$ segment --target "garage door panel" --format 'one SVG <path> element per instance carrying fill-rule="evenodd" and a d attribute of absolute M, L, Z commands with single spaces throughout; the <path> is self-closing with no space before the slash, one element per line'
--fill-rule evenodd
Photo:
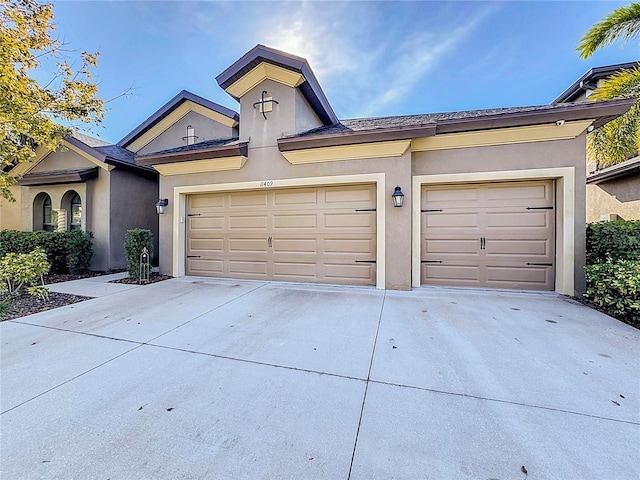
<path fill-rule="evenodd" d="M 317 191 L 311 190 L 280 190 L 278 191 L 274 191 L 274 205 L 279 206 L 294 206 L 298 207 L 306 204 L 309 205 L 316 205 L 318 202 L 318 198 Z"/>
<path fill-rule="evenodd" d="M 188 217 L 188 228 L 193 231 L 202 230 L 222 230 L 224 227 L 224 217 L 220 216 L 211 217 L 197 216 Z"/>
<path fill-rule="evenodd" d="M 553 290 L 555 251 L 555 224 L 553 182 L 544 180 L 478 184 L 474 186 L 443 185 L 423 187 L 421 209 L 425 210 L 438 209 L 442 211 L 423 214 L 421 229 L 421 261 L 430 261 L 421 265 L 421 281 L 428 284 L 478 286 L 506 288 L 525 288 L 545 290 Z M 541 263 L 550 265 L 532 267 L 527 263 Z"/>
<path fill-rule="evenodd" d="M 203 251 L 220 252 L 224 252 L 224 240 L 221 238 L 190 238 L 188 244 L 189 249 L 194 253 Z"/>
<path fill-rule="evenodd" d="M 267 215 L 254 216 L 244 215 L 231 215 L 228 217 L 229 223 L 229 230 L 238 230 L 240 229 L 245 230 L 250 230 L 257 231 L 255 230 L 266 231 L 267 229 L 268 219 Z"/>
<path fill-rule="evenodd" d="M 373 283 L 375 278 L 375 271 L 373 265 L 369 264 L 352 264 L 330 263 L 324 263 L 324 272 L 323 279 L 327 281 L 340 281 L 340 283 L 360 284 Z"/>
<path fill-rule="evenodd" d="M 373 189 L 368 185 L 364 185 L 360 186 L 325 187 L 324 191 L 324 203 L 329 207 L 337 205 L 339 209 L 347 205 L 350 207 L 358 208 L 359 204 L 366 205 L 375 204 L 375 189 Z"/>
<path fill-rule="evenodd" d="M 508 228 L 512 230 L 516 227 L 528 229 L 541 228 L 547 229 L 552 227 L 551 222 L 552 215 L 549 211 L 539 212 L 529 212 L 523 211 L 515 212 L 511 211 L 509 212 L 487 212 L 486 217 L 486 224 L 487 228 L 495 228 L 499 227 Z"/>
<path fill-rule="evenodd" d="M 224 264 L 223 260 L 193 259 L 188 259 L 188 263 L 189 269 L 195 275 L 208 275 L 214 273 L 220 275 L 224 273 Z"/>
<path fill-rule="evenodd" d="M 457 239 L 445 238 L 443 239 L 431 239 L 423 241 L 423 250 L 426 255 L 450 254 L 478 255 L 479 238 L 463 239 Z"/>
<path fill-rule="evenodd" d="M 273 239 L 273 252 L 277 254 L 298 254 L 296 253 L 314 254 L 314 255 L 318 253 L 318 240 L 314 238 L 303 239 L 297 238 L 283 238 L 280 237 Z"/>
<path fill-rule="evenodd" d="M 369 213 L 355 212 L 345 212 L 343 213 L 327 213 L 323 215 L 323 223 L 325 228 L 330 229 L 340 228 L 346 230 L 360 230 L 365 229 L 369 231 L 375 227 L 375 215 Z"/>
<path fill-rule="evenodd" d="M 273 265 L 274 269 L 273 273 L 274 277 L 281 280 L 296 281 L 313 281 L 317 276 L 317 266 L 316 262 L 282 262 L 274 261 Z"/>
<path fill-rule="evenodd" d="M 229 252 L 245 252 L 249 253 L 258 252 L 266 252 L 268 247 L 267 240 L 262 238 L 229 238 Z"/>
<path fill-rule="evenodd" d="M 510 286 L 513 288 L 544 290 L 545 285 L 550 281 L 551 267 L 539 267 L 517 268 L 511 267 L 489 266 L 487 269 L 487 283 L 493 286 L 502 288 Z"/>
<path fill-rule="evenodd" d="M 542 261 L 541 258 L 552 262 L 552 250 L 549 239 L 529 239 L 525 240 L 521 239 L 487 240 L 485 249 L 487 258 L 506 256 L 516 256 L 523 261 L 531 259 L 531 260 Z"/>
<path fill-rule="evenodd" d="M 324 252 L 327 254 L 360 254 L 368 256 L 371 256 L 371 252 L 375 251 L 374 249 L 375 243 L 373 239 L 369 238 L 365 238 L 361 239 L 324 239 Z M 354 257 L 354 259 L 360 259 L 358 258 Z"/>
<path fill-rule="evenodd" d="M 275 214 L 273 217 L 274 225 L 274 229 L 292 229 L 296 230 L 303 229 L 317 229 L 317 215 L 314 213 L 304 215 L 296 214 Z"/>
<path fill-rule="evenodd" d="M 458 285 L 464 282 L 474 282 L 478 283 L 480 280 L 480 268 L 476 265 L 453 265 L 431 264 L 422 264 L 423 275 L 428 277 L 431 281 L 429 283 L 440 284 Z"/>
<path fill-rule="evenodd" d="M 356 263 L 356 260 L 369 261 L 376 259 L 376 197 L 374 185 L 342 185 L 333 187 L 308 187 L 292 189 L 190 195 L 187 201 L 188 214 L 196 214 L 187 223 L 187 257 L 201 257 L 187 259 L 187 274 L 259 279 L 352 284 L 375 284 L 376 265 L 371 263 Z M 373 209 L 374 211 L 356 212 L 355 209 Z M 197 212 L 192 206 L 199 205 Z"/>

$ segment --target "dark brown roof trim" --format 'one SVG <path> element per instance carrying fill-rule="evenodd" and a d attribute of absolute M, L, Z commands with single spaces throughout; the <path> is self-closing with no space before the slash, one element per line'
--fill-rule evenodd
<path fill-rule="evenodd" d="M 593 81 L 597 82 L 600 79 L 608 77 L 618 72 L 619 71 L 629 69 L 639 65 L 640 62 L 629 62 L 620 64 L 598 67 L 592 68 L 584 74 L 562 93 L 557 98 L 553 100 L 553 104 L 558 103 L 573 102 L 584 91 L 590 87 Z"/>
<path fill-rule="evenodd" d="M 595 102 L 549 106 L 549 108 L 492 114 L 479 116 L 433 120 L 433 125 L 422 125 L 371 129 L 327 134 L 309 135 L 279 139 L 278 144 L 280 151 L 286 151 L 364 143 L 406 139 L 450 133 L 456 133 L 552 123 L 562 120 L 569 121 L 595 119 L 594 126 L 598 127 L 626 112 L 635 103 L 637 99 L 621 99 L 604 102 Z"/>
<path fill-rule="evenodd" d="M 98 177 L 99 167 L 91 167 L 93 168 L 66 170 L 61 170 L 49 172 L 44 172 L 30 173 L 25 175 L 18 180 L 18 184 L 22 186 L 30 186 L 49 185 L 67 183 L 80 183 Z"/>
<path fill-rule="evenodd" d="M 587 176 L 586 183 L 589 184 L 598 184 L 606 181 L 615 180 L 636 175 L 640 175 L 640 157 L 635 158 L 616 165 L 596 172 Z"/>
<path fill-rule="evenodd" d="M 248 141 L 235 144 L 197 150 L 191 150 L 180 152 L 173 152 L 157 154 L 148 154 L 137 157 L 136 161 L 138 165 L 152 165 L 190 161 L 197 160 L 201 160 L 239 156 L 248 157 Z"/>
<path fill-rule="evenodd" d="M 536 125 L 556 122 L 560 120 L 573 121 L 595 119 L 593 126 L 598 127 L 627 112 L 638 99 L 622 99 L 603 102 L 590 102 L 565 105 L 561 106 L 555 105 L 549 110 L 538 110 L 497 114 L 479 117 L 456 119 L 437 120 L 437 134 L 452 133 L 501 128 Z"/>
<path fill-rule="evenodd" d="M 284 138 L 278 139 L 278 145 L 280 152 L 314 148 L 357 144 L 411 139 L 411 138 L 432 136 L 436 134 L 436 123 L 432 125 L 427 125 L 403 127 L 383 128 L 365 131 L 351 131 L 322 135 L 300 137 Z"/>

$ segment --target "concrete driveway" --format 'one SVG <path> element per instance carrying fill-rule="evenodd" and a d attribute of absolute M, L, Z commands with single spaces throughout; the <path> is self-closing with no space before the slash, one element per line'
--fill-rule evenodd
<path fill-rule="evenodd" d="M 568 299 L 552 294 L 425 288 L 407 292 L 381 291 L 365 288 L 300 285 L 188 277 L 142 287 L 108 291 L 100 298 L 0 324 L 1 358 L 1 479 L 430 479 L 524 479 L 523 465 L 530 479 L 636 479 L 640 477 L 640 332 Z"/>

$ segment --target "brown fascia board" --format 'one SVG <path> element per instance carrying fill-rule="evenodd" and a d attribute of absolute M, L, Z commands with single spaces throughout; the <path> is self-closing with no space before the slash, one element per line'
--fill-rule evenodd
<path fill-rule="evenodd" d="M 561 120 L 572 121 L 595 119 L 593 126 L 599 127 L 627 112 L 638 99 L 622 99 L 603 102 L 593 102 L 573 104 L 567 104 L 560 107 L 556 106 L 548 110 L 543 109 L 539 110 L 506 113 L 487 116 L 455 119 L 437 120 L 436 134 L 454 133 L 501 128 L 536 125 L 556 122 Z"/>
<path fill-rule="evenodd" d="M 586 184 L 598 184 L 607 181 L 619 179 L 635 175 L 640 175 L 640 158 L 637 157 L 635 161 L 626 162 L 617 166 L 608 168 L 602 171 L 594 173 L 588 176 L 586 180 Z"/>
<path fill-rule="evenodd" d="M 248 156 L 248 142 L 243 142 L 237 144 L 198 150 L 192 150 L 180 152 L 172 152 L 157 154 L 149 154 L 136 157 L 136 163 L 141 166 L 146 165 L 152 165 L 190 161 L 197 160 L 201 160 L 230 157 L 235 156 Z"/>
<path fill-rule="evenodd" d="M 639 65 L 640 62 L 630 62 L 620 64 L 591 68 L 555 99 L 551 102 L 552 104 L 570 102 L 574 100 L 586 89 L 582 85 L 589 84 L 593 80 L 597 81 L 600 79 L 610 76 L 619 71 L 629 69 Z"/>
<path fill-rule="evenodd" d="M 427 125 L 385 128 L 381 128 L 365 131 L 350 131 L 324 135 L 311 135 L 304 137 L 295 137 L 278 139 L 278 147 L 281 152 L 305 149 L 347 145 L 398 140 L 405 140 L 418 137 L 426 137 L 435 135 L 436 131 L 436 123 L 432 125 Z"/>
<path fill-rule="evenodd" d="M 31 173 L 24 176 L 18 180 L 18 184 L 22 186 L 28 186 L 47 185 L 67 183 L 74 183 L 85 182 L 98 176 L 99 166 L 86 169 L 71 170 L 52 172 Z"/>
<path fill-rule="evenodd" d="M 92 157 L 101 162 L 105 162 L 106 158 L 106 155 L 87 145 L 81 141 L 73 137 L 69 136 L 70 137 L 65 137 L 65 141 L 78 148 Z"/>
<path fill-rule="evenodd" d="M 471 117 L 439 120 L 432 125 L 426 125 L 402 127 L 381 128 L 364 131 L 353 131 L 324 135 L 312 135 L 300 137 L 282 138 L 278 140 L 279 151 L 287 151 L 354 144 L 408 139 L 450 133 L 456 133 L 483 130 L 554 123 L 560 120 L 569 121 L 578 120 L 595 119 L 594 126 L 598 127 L 626 112 L 635 103 L 637 99 L 621 99 L 604 102 L 595 102 L 554 106 L 548 109 L 534 110 L 507 113 L 476 117 Z"/>

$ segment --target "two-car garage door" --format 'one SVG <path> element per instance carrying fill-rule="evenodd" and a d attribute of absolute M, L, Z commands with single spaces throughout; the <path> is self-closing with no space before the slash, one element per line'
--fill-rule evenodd
<path fill-rule="evenodd" d="M 189 195 L 187 201 L 187 245 L 186 274 L 193 275 L 289 281 L 369 285 L 376 285 L 376 202 L 375 185 L 346 185 L 338 186 L 223 192 Z"/>
<path fill-rule="evenodd" d="M 554 290 L 554 268 L 555 246 L 554 183 L 550 181 L 522 181 L 498 183 L 423 186 L 421 193 L 421 284 L 487 287 L 492 288 L 512 288 L 534 290 Z"/>

